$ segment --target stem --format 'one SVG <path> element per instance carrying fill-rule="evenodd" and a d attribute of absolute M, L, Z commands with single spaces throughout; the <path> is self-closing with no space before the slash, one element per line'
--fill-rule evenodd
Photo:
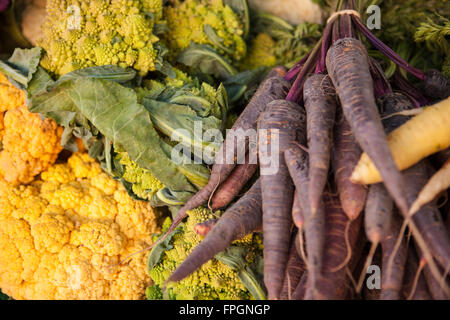
<path fill-rule="evenodd" d="M 318 61 L 315 71 L 316 74 L 324 73 L 326 68 L 326 54 L 329 48 L 331 40 L 332 30 L 332 23 L 328 23 L 330 24 L 327 24 L 323 33 L 323 38 L 321 46 L 321 50 Z"/>
<path fill-rule="evenodd" d="M 28 78 L 17 71 L 7 64 L 7 63 L 0 61 L 0 71 L 3 73 L 26 87 L 28 83 Z"/>
<path fill-rule="evenodd" d="M 378 98 L 389 93 L 392 93 L 392 89 L 387 78 L 386 77 L 381 67 L 375 59 L 371 58 L 369 60 L 369 66 L 371 74 L 373 79 L 374 89 L 375 98 Z"/>
<path fill-rule="evenodd" d="M 332 34 L 332 43 L 334 43 L 338 40 L 340 39 L 339 30 L 339 24 L 340 23 L 337 22 L 333 23 Z"/>
<path fill-rule="evenodd" d="M 396 70 L 392 78 L 394 87 L 406 95 L 415 103 L 416 107 L 424 106 L 429 104 L 430 102 L 424 95 L 421 90 L 417 88 L 406 80 L 399 70 Z"/>
<path fill-rule="evenodd" d="M 284 77 L 284 79 L 288 81 L 292 81 L 298 74 L 307 60 L 311 53 L 311 51 L 308 53 L 300 60 L 288 71 Z"/>
<path fill-rule="evenodd" d="M 311 53 L 297 77 L 288 94 L 286 98 L 287 101 L 298 102 L 302 99 L 303 93 L 303 85 L 306 79 L 306 75 L 309 73 L 313 66 L 315 59 L 320 48 L 322 41 L 322 37 L 316 44 L 312 50 Z"/>
<path fill-rule="evenodd" d="M 354 33 L 352 29 L 351 21 L 351 17 L 347 14 L 343 15 L 342 15 L 340 19 L 340 38 L 352 38 Z"/>
<path fill-rule="evenodd" d="M 426 78 L 425 74 L 420 70 L 411 66 L 396 53 L 379 39 L 361 22 L 359 18 L 352 16 L 351 18 L 356 25 L 359 31 L 364 34 L 364 35 L 374 47 L 378 49 L 382 53 L 389 59 L 405 70 L 410 73 L 417 78 L 422 81 Z"/>

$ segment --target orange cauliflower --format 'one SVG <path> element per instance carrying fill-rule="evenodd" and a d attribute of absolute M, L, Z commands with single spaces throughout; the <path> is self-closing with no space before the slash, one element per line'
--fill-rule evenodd
<path fill-rule="evenodd" d="M 157 215 L 148 202 L 133 200 L 119 182 L 111 178 L 103 172 L 99 164 L 84 153 L 74 153 L 66 163 L 55 164 L 41 174 L 40 178 L 27 185 L 14 186 L 0 179 L 0 287 L 3 292 L 15 299 L 144 299 L 145 289 L 151 282 L 146 269 L 148 250 L 135 255 L 124 263 L 119 263 L 129 255 L 149 246 L 152 241 L 152 234 L 158 232 Z"/>
<path fill-rule="evenodd" d="M 56 161 L 59 153 L 62 149 L 60 142 L 62 134 L 63 128 L 58 126 L 53 120 L 49 119 L 42 120 L 39 114 L 30 113 L 27 109 L 25 102 L 25 93 L 11 85 L 4 75 L 0 73 L 0 140 L 2 143 L 2 149 L 0 153 L 0 176 L 9 182 L 14 184 L 31 182 L 36 175 L 45 170 Z"/>

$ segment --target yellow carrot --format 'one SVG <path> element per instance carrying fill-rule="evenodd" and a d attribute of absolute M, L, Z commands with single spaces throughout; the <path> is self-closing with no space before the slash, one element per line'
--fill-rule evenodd
<path fill-rule="evenodd" d="M 388 143 L 395 161 L 399 169 L 402 170 L 410 167 L 429 155 L 445 149 L 450 146 L 450 97 L 436 104 L 428 107 L 424 111 L 407 122 L 403 125 L 392 132 L 388 137 Z M 370 184 L 381 182 L 382 180 L 378 170 L 365 152 L 363 153 L 351 176 L 351 181 L 355 183 Z"/>
<path fill-rule="evenodd" d="M 410 214 L 414 214 L 416 212 L 425 204 L 429 202 L 435 198 L 437 194 L 438 194 L 442 191 L 447 189 L 450 185 L 450 158 L 439 171 L 432 176 L 425 186 L 421 191 L 412 205 L 410 210 Z"/>

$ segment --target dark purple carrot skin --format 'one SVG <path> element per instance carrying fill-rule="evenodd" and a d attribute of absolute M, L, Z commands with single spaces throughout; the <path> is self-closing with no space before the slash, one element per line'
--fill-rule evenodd
<path fill-rule="evenodd" d="M 448 297 L 442 289 L 441 283 L 442 279 L 436 279 L 431 272 L 429 265 L 425 262 L 425 266 L 422 271 L 429 291 L 431 296 L 434 300 L 446 300 L 450 299 L 450 295 Z M 425 260 L 422 254 L 421 253 L 422 251 L 416 245 L 417 252 L 418 252 L 420 256 L 422 256 L 421 260 Z M 444 276 L 445 272 L 442 268 L 438 267 L 440 274 Z M 448 285 L 448 277 L 446 280 L 446 284 Z"/>
<path fill-rule="evenodd" d="M 305 295 L 308 281 L 308 272 L 304 272 L 302 275 L 300 280 L 292 295 L 291 300 L 304 300 Z"/>
<path fill-rule="evenodd" d="M 244 187 L 247 183 L 252 177 L 258 169 L 258 165 L 247 162 L 243 164 L 238 164 L 234 169 L 228 178 L 218 189 L 214 194 L 211 207 L 213 211 L 214 210 L 228 206 L 239 194 Z M 248 155 L 247 158 L 248 161 Z"/>
<path fill-rule="evenodd" d="M 431 296 L 436 300 L 448 300 L 450 299 L 450 295 L 446 295 L 441 286 L 442 282 L 441 281 L 437 281 L 433 276 L 429 266 L 427 265 L 426 265 L 423 271 L 424 272 L 424 276 L 428 286 Z M 449 285 L 448 276 L 448 274 L 445 282 L 448 286 Z M 446 272 L 442 269 L 440 269 L 443 276 Z"/>
<path fill-rule="evenodd" d="M 381 243 L 383 256 L 382 259 L 382 272 L 381 281 L 382 288 L 380 298 L 382 300 L 397 300 L 401 299 L 401 291 L 403 284 L 403 280 L 407 255 L 407 244 L 404 238 L 396 252 L 396 254 L 392 261 L 392 265 L 389 269 L 389 262 L 391 257 L 401 230 L 402 220 L 398 215 L 393 215 L 387 235 Z"/>
<path fill-rule="evenodd" d="M 290 86 L 289 82 L 283 78 L 286 73 L 286 68 L 278 66 L 272 69 L 260 85 L 258 89 L 231 129 L 235 131 L 241 128 L 244 132 L 250 129 L 255 129 L 257 120 L 262 111 L 264 111 L 268 103 L 275 100 L 284 98 L 289 90 Z M 218 186 L 228 178 L 239 160 L 236 158 L 238 154 L 237 148 L 243 148 L 234 143 L 234 150 L 227 150 L 227 142 L 226 138 L 217 154 L 208 183 L 208 184 L 187 201 L 185 205 L 178 211 L 171 225 L 165 235 L 158 240 L 159 243 L 178 226 L 187 215 L 187 211 L 199 207 L 208 201 L 211 195 Z M 227 163 L 227 154 L 234 155 L 234 161 Z"/>
<path fill-rule="evenodd" d="M 445 269 L 450 268 L 450 238 L 440 213 L 435 203 L 431 202 L 424 206 L 417 212 L 413 215 L 413 220 L 431 253 L 438 263 Z M 404 191 L 408 198 L 409 203 L 412 204 L 421 190 L 425 185 L 432 174 L 431 166 L 424 160 L 404 171 L 404 176 L 407 183 L 406 188 Z"/>
<path fill-rule="evenodd" d="M 322 200 L 316 211 L 313 215 L 309 206 L 309 188 L 308 190 L 309 181 L 308 158 L 305 152 L 297 146 L 295 146 L 285 151 L 285 158 L 288 169 L 295 186 L 298 191 L 301 208 L 305 222 L 304 230 L 309 277 L 305 295 L 305 299 L 314 299 L 316 294 L 317 282 L 321 277 L 322 261 L 323 253 L 325 245 L 325 213 Z"/>
<path fill-rule="evenodd" d="M 232 241 L 239 239 L 260 228 L 262 224 L 262 207 L 261 184 L 259 179 L 243 197 L 242 197 L 222 215 L 214 226 L 201 243 L 197 246 L 180 266 L 175 270 L 167 281 L 179 281 L 188 276 L 205 263 L 211 259 L 218 253 L 224 250 L 230 245 Z"/>
<path fill-rule="evenodd" d="M 370 186 L 369 187 L 364 215 L 364 224 L 365 234 L 367 238 L 371 243 L 371 247 L 370 249 L 358 280 L 357 291 L 361 290 L 366 273 L 366 269 L 372 264 L 372 260 L 379 244 L 386 239 L 390 231 L 393 214 L 393 201 L 382 183 L 378 183 Z"/>
<path fill-rule="evenodd" d="M 367 284 L 363 285 L 362 295 L 364 300 L 378 300 L 380 299 L 381 289 L 371 288 L 370 290 Z M 367 259 L 367 255 L 370 251 L 368 250 L 364 252 L 363 253 L 359 262 L 358 261 L 358 266 L 355 270 L 355 275 L 359 276 L 362 272 L 364 266 Z M 381 256 L 381 248 L 378 248 L 375 253 L 372 260 L 372 265 L 381 266 L 382 257 Z M 368 274 L 366 273 L 365 272 L 366 277 L 365 276 L 365 280 L 366 278 Z"/>
<path fill-rule="evenodd" d="M 423 272 L 421 272 L 418 279 L 417 284 L 415 289 L 413 287 L 414 280 L 419 266 L 419 261 L 412 245 L 408 249 L 407 259 L 402 291 L 402 295 L 403 299 L 411 298 L 411 300 L 431 300 L 432 298 L 429 292 L 428 288 Z M 410 296 L 413 289 L 414 291 L 411 297 Z"/>
<path fill-rule="evenodd" d="M 393 202 L 383 183 L 380 183 L 369 186 L 364 218 L 366 235 L 373 246 L 377 246 L 381 241 L 386 241 L 390 245 L 385 244 L 391 251 L 395 248 L 389 246 L 394 246 L 397 238 L 392 239 L 392 227 L 391 222 L 393 218 Z M 400 111 L 412 109 L 413 106 L 409 98 L 400 93 L 394 93 L 390 92 L 379 98 L 377 102 L 380 110 L 384 117 Z M 389 281 L 387 285 L 393 289 L 385 290 L 381 293 L 381 298 L 392 297 L 392 299 L 398 299 L 400 295 L 398 293 L 401 287 L 401 279 L 397 279 L 403 274 L 403 269 L 393 267 L 388 270 L 386 267 L 383 271 L 386 275 L 383 279 L 388 282 L 387 272 L 389 275 Z M 386 135 L 408 120 L 408 117 L 400 117 L 394 116 L 383 119 L 383 123 Z M 405 256 L 398 253 L 394 264 L 399 265 L 404 262 L 401 258 Z M 383 249 L 383 259 L 389 259 L 391 252 L 386 256 Z M 383 260 L 387 267 L 388 260 Z M 389 239 L 385 239 L 389 235 Z"/>
<path fill-rule="evenodd" d="M 260 134 L 258 143 L 259 149 L 260 174 L 263 209 L 264 257 L 264 282 L 268 292 L 268 299 L 275 299 L 279 298 L 289 251 L 290 233 L 292 222 L 291 212 L 294 193 L 294 186 L 290 177 L 284 158 L 284 151 L 293 146 L 296 140 L 303 144 L 305 140 L 306 122 L 305 110 L 294 102 L 283 100 L 277 100 L 268 104 L 258 121 L 258 132 L 262 134 L 263 130 L 267 130 L 267 135 Z M 268 172 L 270 165 L 267 154 L 269 154 L 272 160 L 278 161 L 278 167 L 276 172 Z M 276 154 L 272 148 L 275 136 L 278 136 L 278 149 Z M 266 154 L 264 150 L 271 152 Z"/>
<path fill-rule="evenodd" d="M 194 229 L 195 233 L 204 237 L 205 236 L 209 233 L 216 223 L 217 223 L 218 219 L 211 219 L 204 222 L 196 224 L 194 227 Z"/>
<path fill-rule="evenodd" d="M 370 74 L 367 50 L 359 40 L 352 38 L 344 38 L 337 41 L 330 47 L 326 59 L 327 69 L 339 96 L 344 115 L 351 127 L 354 135 L 359 144 L 372 160 L 379 171 L 387 188 L 400 210 L 406 214 L 409 206 L 403 193 L 405 183 L 395 163 L 388 145 L 387 140 L 375 100 L 373 89 L 373 82 Z"/>
<path fill-rule="evenodd" d="M 426 73 L 426 77 L 423 84 L 426 95 L 431 98 L 437 100 L 442 100 L 450 96 L 450 81 L 437 70 L 428 70 Z"/>
<path fill-rule="evenodd" d="M 377 102 L 382 114 L 383 120 L 382 122 L 385 130 L 385 133 L 388 134 L 402 125 L 406 122 L 412 117 L 408 116 L 388 116 L 402 111 L 414 109 L 414 105 L 410 99 L 404 94 L 397 92 L 387 94 L 380 98 L 379 98 Z"/>
<path fill-rule="evenodd" d="M 280 296 L 280 300 L 287 300 L 292 297 L 292 295 L 296 288 L 303 274 L 306 270 L 306 266 L 298 253 L 294 242 L 293 242 L 290 249 L 289 256 L 284 278 L 283 285 Z M 295 241 L 296 237 L 292 240 Z"/>
<path fill-rule="evenodd" d="M 341 206 L 337 197 L 325 191 L 324 195 L 324 199 L 326 214 L 326 245 L 323 258 L 322 278 L 319 280 L 316 298 L 321 299 L 345 299 L 351 286 L 350 281 L 347 276 L 345 268 L 334 271 L 337 265 L 341 264 L 347 255 L 347 250 L 345 242 L 345 229 L 349 221 Z M 358 240 L 361 239 L 358 235 L 361 228 L 361 217 L 352 221 L 349 231 L 349 240 L 353 255 L 358 247 Z M 351 266 L 355 257 L 354 254 L 348 266 Z"/>
<path fill-rule="evenodd" d="M 294 224 L 299 230 L 303 230 L 304 224 L 304 217 L 303 217 L 299 194 L 297 190 L 296 190 L 294 194 L 294 198 L 292 208 L 292 219 L 294 223 Z"/>
<path fill-rule="evenodd" d="M 315 74 L 306 79 L 303 89 L 304 102 L 307 118 L 307 142 L 309 153 L 309 206 L 313 215 L 317 209 L 322 196 L 323 191 L 327 182 L 330 160 L 333 128 L 335 120 L 335 115 L 337 106 L 336 93 L 332 83 L 328 75 L 319 74 Z"/>
<path fill-rule="evenodd" d="M 431 156 L 431 160 L 433 164 L 436 169 L 440 169 L 450 157 L 450 148 L 448 148 L 446 149 L 441 151 Z"/>
<path fill-rule="evenodd" d="M 440 282 L 435 279 L 432 274 L 430 270 L 428 265 L 426 265 L 423 270 L 423 274 L 427 284 L 429 291 L 431 295 L 434 300 L 446 300 L 450 299 L 450 297 L 446 295 L 444 291 L 442 290 Z M 442 274 L 444 274 L 444 270 L 440 269 Z"/>
<path fill-rule="evenodd" d="M 448 199 L 447 202 L 442 208 L 441 213 L 442 211 L 444 218 L 445 216 L 445 223 L 447 230 L 447 231 L 450 235 L 450 203 Z M 450 195 L 447 191 L 447 197 L 450 197 Z"/>
<path fill-rule="evenodd" d="M 381 243 L 387 236 L 391 228 L 391 222 L 393 214 L 393 202 L 383 184 L 381 183 L 370 185 L 366 205 L 364 217 L 365 232 L 367 237 L 371 243 Z"/>
<path fill-rule="evenodd" d="M 334 132 L 334 145 L 332 151 L 333 159 L 332 163 L 334 168 L 334 175 L 341 203 L 344 211 L 351 220 L 356 219 L 362 211 L 366 202 L 367 190 L 365 186 L 359 184 L 355 184 L 350 181 L 350 178 L 354 168 L 358 162 L 362 152 L 354 138 L 349 124 L 342 114 L 338 114 Z"/>

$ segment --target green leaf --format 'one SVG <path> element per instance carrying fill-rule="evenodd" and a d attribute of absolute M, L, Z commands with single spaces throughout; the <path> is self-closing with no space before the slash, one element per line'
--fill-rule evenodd
<path fill-rule="evenodd" d="M 153 247 L 148 258 L 147 265 L 148 272 L 152 269 L 158 264 L 161 259 L 164 252 L 173 248 L 173 245 L 170 243 L 174 235 L 180 232 L 181 228 L 179 227 L 178 227 L 163 240 Z"/>
<path fill-rule="evenodd" d="M 160 72 L 165 75 L 169 76 L 171 78 L 175 78 L 176 76 L 176 74 L 173 67 L 170 63 L 165 60 L 162 63 L 158 64 L 156 64 L 156 70 Z"/>
<path fill-rule="evenodd" d="M 199 189 L 203 188 L 209 180 L 210 172 L 207 167 L 201 164 L 191 163 L 191 158 L 189 158 L 184 154 L 180 150 L 177 154 L 178 159 L 182 159 L 180 164 L 176 164 L 178 171 L 184 175 L 189 181 Z M 172 153 L 175 153 L 176 150 L 166 143 L 162 144 L 162 148 L 168 157 L 172 158 Z M 179 195 L 175 197 L 179 200 L 183 201 L 188 200 Z M 171 191 L 172 196 L 177 194 L 175 192 Z M 162 198 L 159 199 L 163 200 Z"/>
<path fill-rule="evenodd" d="M 34 74 L 32 78 L 28 83 L 27 88 L 27 98 L 30 99 L 33 95 L 41 93 L 45 91 L 50 87 L 53 86 L 54 82 L 52 78 L 50 76 L 43 68 L 39 66 Z"/>
<path fill-rule="evenodd" d="M 192 42 L 189 47 L 183 50 L 177 57 L 177 61 L 195 69 L 199 70 L 203 73 L 213 75 L 218 78 L 224 79 L 234 75 L 237 73 L 236 69 L 232 66 L 220 55 L 216 51 L 210 47 L 206 45 L 199 45 Z"/>
<path fill-rule="evenodd" d="M 152 121 L 157 129 L 172 139 L 178 141 L 199 158 L 209 162 L 213 161 L 215 153 L 219 150 L 222 141 L 207 140 L 204 135 L 207 130 L 220 130 L 222 121 L 212 116 L 205 118 L 198 116 L 195 111 L 188 106 L 184 105 L 175 104 L 144 98 L 142 102 L 150 113 Z M 211 158 L 207 157 L 210 153 Z M 207 148 L 208 152 L 204 152 Z"/>
<path fill-rule="evenodd" d="M 238 276 L 241 281 L 246 288 L 250 293 L 256 300 L 266 300 L 266 293 L 255 274 L 247 264 L 245 260 L 245 256 L 247 249 L 243 247 L 234 246 L 230 246 L 227 250 L 217 254 L 215 257 L 216 259 L 232 268 L 238 272 Z"/>
<path fill-rule="evenodd" d="M 27 80 L 30 81 L 39 64 L 42 53 L 42 49 L 38 47 L 36 47 L 29 49 L 18 49 L 20 48 L 15 49 L 12 56 L 8 60 L 9 63 L 19 70 L 25 75 L 27 76 Z"/>
<path fill-rule="evenodd" d="M 237 74 L 223 81 L 223 84 L 226 89 L 231 104 L 232 104 L 240 100 L 242 97 L 248 90 L 250 88 L 258 85 L 262 80 L 267 71 L 267 67 L 259 67 L 252 70 L 247 70 Z"/>
<path fill-rule="evenodd" d="M 148 112 L 145 107 L 137 103 L 137 97 L 134 91 L 117 83 L 101 79 L 87 78 L 80 78 L 76 80 L 67 80 L 58 84 L 48 93 L 39 95 L 32 98 L 32 111 L 42 113 L 61 115 L 61 111 L 67 111 L 80 113 L 82 117 L 86 119 L 106 137 L 116 145 L 122 148 L 129 154 L 130 158 L 143 168 L 151 171 L 153 175 L 171 190 L 195 192 L 195 189 L 179 171 L 162 149 L 162 141 L 154 128 Z M 60 119 L 62 124 L 68 120 Z"/>
<path fill-rule="evenodd" d="M 1 288 L 0 291 L 0 300 L 10 300 L 10 298 L 5 294 L 1 291 Z"/>
<path fill-rule="evenodd" d="M 187 105 L 189 106 L 196 111 L 196 113 L 203 117 L 208 115 L 210 111 L 213 106 L 212 105 L 207 99 L 197 96 L 190 94 L 184 94 L 182 95 L 174 95 L 169 101 L 170 103 L 183 105 Z"/>
<path fill-rule="evenodd" d="M 230 49 L 223 44 L 223 39 L 218 36 L 215 31 L 210 25 L 206 24 L 204 27 L 204 32 L 205 34 L 212 43 L 225 52 L 231 55 L 235 54 L 233 53 L 235 52 L 231 49 Z"/>
<path fill-rule="evenodd" d="M 266 33 L 275 38 L 284 37 L 289 36 L 296 28 L 283 19 L 269 13 L 260 11 L 252 11 L 252 32 L 256 34 L 262 32 Z"/>
<path fill-rule="evenodd" d="M 224 4 L 229 6 L 232 8 L 234 12 L 238 14 L 244 26 L 244 32 L 243 37 L 246 39 L 250 31 L 250 16 L 248 4 L 247 0 L 224 0 Z"/>
<path fill-rule="evenodd" d="M 29 82 L 32 78 L 38 67 L 42 53 L 42 49 L 38 47 L 35 47 L 31 49 L 15 49 L 12 56 L 5 62 L 0 62 L 0 71 L 4 73 L 8 78 L 13 80 L 20 84 L 22 89 L 27 87 Z"/>
<path fill-rule="evenodd" d="M 124 69 L 118 66 L 112 65 L 106 65 L 104 66 L 97 66 L 85 68 L 73 71 L 63 75 L 57 80 L 55 84 L 58 84 L 70 80 L 75 80 L 79 78 L 92 78 L 108 80 L 117 82 L 121 83 L 129 81 L 135 78 L 136 74 L 136 71 L 130 68 Z"/>

